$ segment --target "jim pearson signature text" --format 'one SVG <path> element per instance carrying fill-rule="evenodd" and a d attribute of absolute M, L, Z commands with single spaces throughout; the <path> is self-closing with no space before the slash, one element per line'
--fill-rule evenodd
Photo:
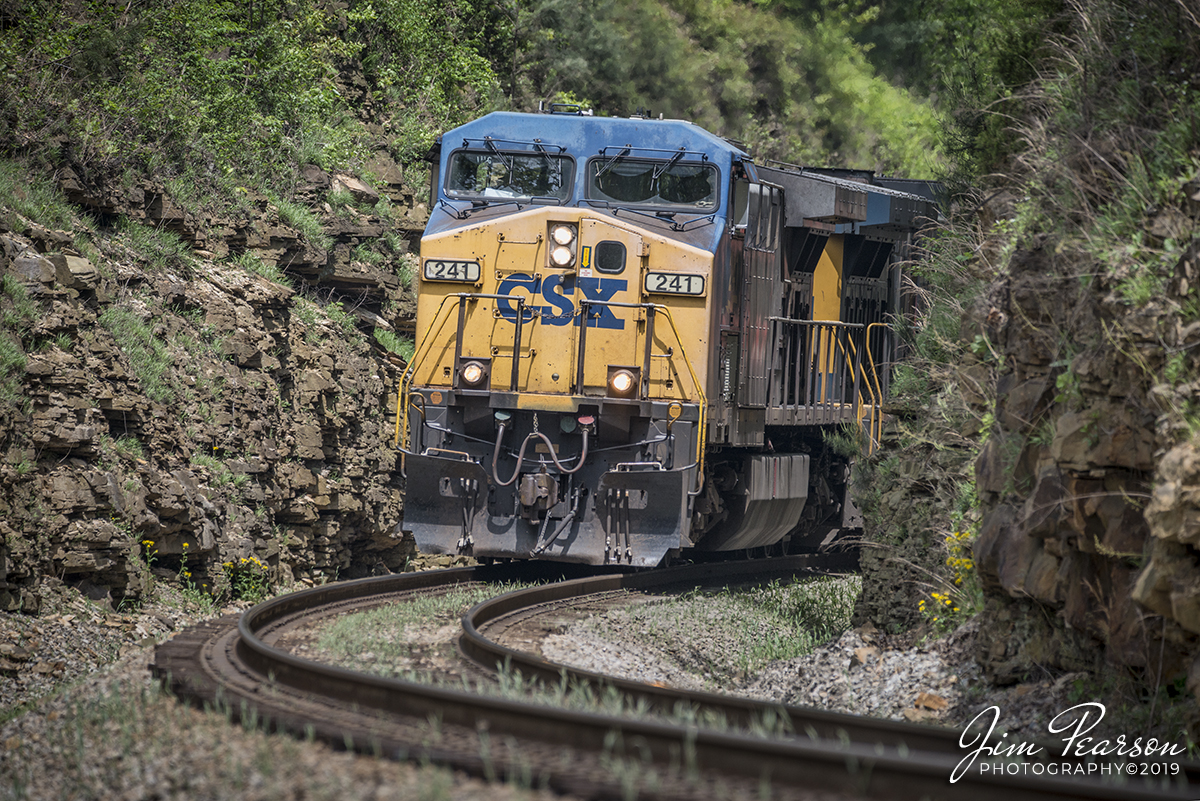
<path fill-rule="evenodd" d="M 1059 713 L 1049 724 L 1048 731 L 1053 735 L 1060 735 L 1064 744 L 1060 758 L 1104 757 L 1145 758 L 1177 756 L 1185 752 L 1186 747 L 1155 739 L 1138 737 L 1130 741 L 1122 734 L 1113 739 L 1102 739 L 1085 736 L 1100 723 L 1106 712 L 1106 707 L 1100 702 L 1084 702 Z M 960 747 L 973 749 L 957 764 L 950 778 L 951 783 L 956 783 L 980 756 L 1007 758 L 1034 756 L 1044 751 L 1039 745 L 1026 742 L 1006 742 L 1007 732 L 993 737 L 1000 715 L 1000 707 L 992 706 L 984 710 L 970 722 L 959 739 Z"/>

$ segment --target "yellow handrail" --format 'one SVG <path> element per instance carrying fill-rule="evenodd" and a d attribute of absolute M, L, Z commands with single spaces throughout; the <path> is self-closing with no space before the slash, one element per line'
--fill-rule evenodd
<path fill-rule="evenodd" d="M 877 325 L 886 325 L 881 323 L 872 323 L 867 326 L 864 346 L 874 379 L 872 384 L 872 376 L 867 375 L 864 365 L 860 362 L 858 368 L 863 380 L 863 384 L 871 395 L 871 408 L 870 421 L 867 426 L 868 436 L 868 445 L 867 454 L 872 454 L 881 437 L 882 429 L 882 416 L 876 412 L 881 410 L 882 394 L 870 349 L 870 328 Z M 861 398 L 856 398 L 855 419 L 861 420 Z M 847 338 L 847 343 L 851 349 L 852 355 L 857 356 L 857 350 L 852 340 Z M 877 421 L 879 428 L 879 436 L 877 439 L 875 431 Z M 842 357 L 846 356 L 844 348 Z"/>
<path fill-rule="evenodd" d="M 706 395 L 697 377 L 691 362 L 686 353 L 686 349 L 676 327 L 668 308 L 658 304 L 652 304 L 656 311 L 665 315 L 680 350 L 680 355 L 686 365 L 696 393 L 699 397 L 699 419 L 697 445 L 698 480 L 703 480 L 704 472 L 704 458 L 707 412 L 707 402 Z"/>
<path fill-rule="evenodd" d="M 876 367 L 870 347 L 871 330 L 876 327 L 888 328 L 887 323 L 877 322 L 868 324 L 865 342 L 865 346 L 873 380 L 874 380 L 879 404 L 878 414 L 872 414 L 872 424 L 877 425 L 878 433 L 874 441 L 881 444 L 883 417 L 882 411 L 883 395 L 882 388 L 880 384 Z"/>
<path fill-rule="evenodd" d="M 442 321 L 441 326 L 436 328 L 431 327 L 413 355 L 401 377 L 398 389 L 394 442 L 394 446 L 398 448 L 402 433 L 407 447 L 409 434 L 408 411 L 408 405 L 405 401 L 415 374 L 415 366 L 427 353 L 447 319 L 448 315 Z M 439 319 L 447 302 L 453 300 L 455 306 L 463 301 L 462 295 L 447 295 L 442 301 L 435 313 L 434 324 Z M 402 408 L 403 410 L 403 426 L 402 423 Z"/>

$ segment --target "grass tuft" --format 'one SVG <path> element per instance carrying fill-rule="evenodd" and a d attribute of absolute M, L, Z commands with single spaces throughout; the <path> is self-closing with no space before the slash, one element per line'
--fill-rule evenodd
<path fill-rule="evenodd" d="M 398 356 L 406 362 L 411 361 L 415 348 L 415 344 L 412 338 L 399 335 L 392 331 L 381 328 L 374 328 L 373 337 L 389 352 Z"/>
<path fill-rule="evenodd" d="M 191 246 L 171 230 L 145 224 L 123 216 L 118 219 L 116 226 L 118 238 L 134 253 L 146 262 L 151 270 L 160 271 L 179 270 L 190 271 L 194 264 Z"/>
<path fill-rule="evenodd" d="M 155 334 L 152 328 L 128 308 L 120 306 L 111 306 L 99 318 L 100 324 L 110 332 L 129 361 L 131 369 L 141 384 L 146 395 L 156 402 L 169 403 L 176 399 L 178 392 L 174 379 L 174 360 L 166 346 Z"/>

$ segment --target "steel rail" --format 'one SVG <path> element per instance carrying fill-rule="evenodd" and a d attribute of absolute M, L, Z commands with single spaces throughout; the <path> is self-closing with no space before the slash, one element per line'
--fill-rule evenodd
<path fill-rule="evenodd" d="M 610 687 L 654 710 L 670 713 L 682 704 L 720 716 L 732 725 L 749 728 L 767 721 L 782 721 L 783 727 L 799 736 L 829 740 L 847 740 L 909 753 L 940 754 L 960 759 L 968 752 L 960 745 L 961 732 L 944 728 L 867 717 L 708 692 L 682 690 L 604 675 L 545 659 L 539 655 L 510 648 L 488 637 L 488 629 L 538 607 L 611 591 L 650 591 L 664 589 L 663 581 L 656 573 L 631 573 L 620 575 L 586 578 L 518 590 L 480 602 L 465 614 L 458 650 L 481 668 L 515 670 L 551 683 L 564 681 L 577 686 L 586 685 L 596 689 Z M 857 567 L 843 555 L 833 554 L 820 557 L 797 556 L 771 560 L 767 571 L 751 562 L 692 567 L 677 574 L 681 583 L 707 584 L 715 580 L 733 584 L 748 578 L 766 581 L 784 577 L 820 574 Z M 1087 765 L 1087 759 L 1056 755 L 1052 744 L 1043 742 L 1041 753 L 1022 758 L 1029 763 L 1064 762 Z M 1185 782 L 1193 788 L 1200 788 L 1200 763 L 1180 763 Z"/>
<path fill-rule="evenodd" d="M 948 780 L 961 756 L 922 750 L 864 731 L 857 741 L 842 733 L 839 739 L 806 738 L 770 739 L 662 723 L 563 710 L 357 672 L 306 660 L 268 644 L 263 637 L 332 603 L 378 604 L 388 594 L 506 577 L 503 565 L 391 576 L 327 585 L 264 602 L 243 614 L 236 627 L 210 623 L 158 647 L 153 670 L 184 697 L 244 706 L 277 727 L 338 743 L 353 735 L 357 747 L 396 757 L 418 757 L 487 773 L 479 755 L 426 745 L 411 731 L 426 721 L 519 738 L 524 742 L 610 755 L 639 764 L 649 761 L 662 770 L 684 766 L 690 772 L 714 772 L 745 782 L 768 782 L 772 792 L 822 789 L 881 798 L 960 798 L 969 794 L 976 801 L 993 798 L 1072 799 L 1152 799 L 1188 797 L 1186 789 L 1131 781 L 1121 783 L 968 773 L 954 786 Z M 671 569 L 628 576 L 606 576 L 600 582 L 644 589 L 729 580 L 731 570 L 743 581 L 763 578 L 764 570 L 726 565 Z M 567 768 L 549 774 L 550 787 L 593 797 L 619 797 L 621 788 L 595 789 L 595 777 L 585 780 Z M 364 722 L 350 734 L 329 719 L 329 707 L 338 705 L 355 710 Z M 845 725 L 863 726 L 862 720 L 843 715 Z M 897 723 L 882 727 L 895 733 Z"/>

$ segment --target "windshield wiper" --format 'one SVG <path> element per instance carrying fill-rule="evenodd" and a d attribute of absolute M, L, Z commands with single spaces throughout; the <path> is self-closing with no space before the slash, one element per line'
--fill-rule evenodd
<path fill-rule="evenodd" d="M 556 167 L 557 178 L 559 187 L 563 184 L 562 177 L 562 160 L 553 160 L 545 146 L 538 140 L 534 140 L 534 145 L 537 151 L 543 158 L 547 168 Z"/>
<path fill-rule="evenodd" d="M 684 148 L 681 147 L 666 163 L 655 168 L 652 177 L 652 181 L 655 182 L 668 170 L 677 162 L 681 159 L 684 154 Z"/>
<path fill-rule="evenodd" d="M 449 210 L 456 219 L 467 219 L 472 213 L 486 209 L 492 209 L 514 204 L 519 212 L 524 206 L 540 203 L 551 205 L 562 205 L 562 200 L 556 196 L 532 196 L 515 199 L 498 199 L 476 198 L 470 199 L 470 207 L 457 208 L 444 200 L 439 200 L 439 204 Z"/>
<path fill-rule="evenodd" d="M 495 144 L 491 137 L 484 137 L 485 146 L 500 159 L 501 163 L 512 173 L 515 163 L 515 155 L 512 161 L 506 160 L 505 155 Z"/>
<path fill-rule="evenodd" d="M 670 223 L 670 230 L 677 232 L 689 231 L 693 228 L 714 223 L 716 215 L 715 211 L 706 211 L 689 209 L 661 210 L 652 214 L 646 211 L 608 204 L 607 208 L 616 216 L 621 212 Z M 681 223 L 675 221 L 675 215 L 679 213 L 701 215 L 707 215 L 700 217 L 694 217 Z"/>
<path fill-rule="evenodd" d="M 613 156 L 599 168 L 593 180 L 597 180 L 613 167 L 618 161 L 631 152 L 631 145 L 626 145 L 620 152 Z"/>

